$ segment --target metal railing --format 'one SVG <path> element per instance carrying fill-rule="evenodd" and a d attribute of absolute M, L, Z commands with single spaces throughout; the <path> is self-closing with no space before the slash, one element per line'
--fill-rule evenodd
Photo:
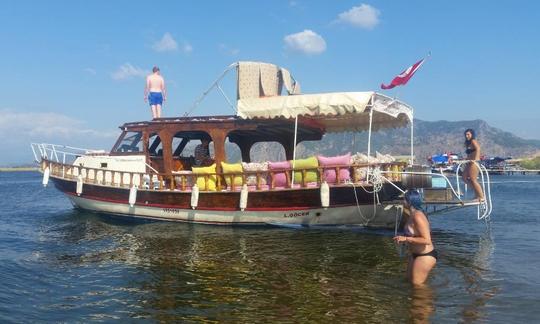
<path fill-rule="evenodd" d="M 105 151 L 99 150 L 94 150 L 75 147 L 63 145 L 52 144 L 46 143 L 30 143 L 35 160 L 38 164 L 43 159 L 64 164 L 71 163 L 78 157 L 85 154 L 98 153 L 106 153 Z"/>
<path fill-rule="evenodd" d="M 335 181 L 327 183 L 332 186 L 354 183 L 363 186 L 370 186 L 373 180 L 368 177 L 368 164 L 342 165 L 299 169 L 294 169 L 300 176 L 300 182 L 292 181 L 293 168 L 262 171 L 247 171 L 231 173 L 221 173 L 215 172 L 204 174 L 188 172 L 184 173 L 180 172 L 160 173 L 149 165 L 146 173 L 95 168 L 75 165 L 61 161 L 53 154 L 54 158 L 47 158 L 52 151 L 46 154 L 41 161 L 41 171 L 49 167 L 51 176 L 73 180 L 80 176 L 84 177 L 82 182 L 87 183 L 120 187 L 127 187 L 135 185 L 142 189 L 187 191 L 198 182 L 208 188 L 210 183 L 214 182 L 216 191 L 226 190 L 239 191 L 244 184 L 250 185 L 251 190 L 264 190 L 318 187 L 324 182 L 324 172 L 329 169 L 335 171 Z M 401 172 L 396 169 L 403 167 L 404 163 L 385 163 L 377 165 L 377 169 L 388 171 L 391 181 L 401 182 Z M 351 171 L 350 180 L 340 179 L 340 172 L 343 168 Z M 286 185 L 277 184 L 277 178 L 280 173 L 285 175 Z M 310 172 L 317 172 L 316 181 L 308 182 Z M 255 184 L 247 183 L 250 176 L 256 179 Z M 375 165 L 371 164 L 371 169 Z"/>

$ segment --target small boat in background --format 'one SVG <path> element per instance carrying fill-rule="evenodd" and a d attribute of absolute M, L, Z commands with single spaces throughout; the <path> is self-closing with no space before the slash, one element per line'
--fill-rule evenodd
<path fill-rule="evenodd" d="M 433 172 L 438 173 L 456 173 L 457 169 L 457 165 L 456 161 L 459 161 L 460 159 L 459 155 L 452 153 L 444 153 L 442 154 L 435 154 L 428 158 L 428 162 L 429 162 Z"/>

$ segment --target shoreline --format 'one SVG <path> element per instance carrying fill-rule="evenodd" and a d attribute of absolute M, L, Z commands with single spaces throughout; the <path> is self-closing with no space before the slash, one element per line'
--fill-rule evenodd
<path fill-rule="evenodd" d="M 0 167 L 0 172 L 14 172 L 31 171 L 38 171 L 38 167 Z"/>

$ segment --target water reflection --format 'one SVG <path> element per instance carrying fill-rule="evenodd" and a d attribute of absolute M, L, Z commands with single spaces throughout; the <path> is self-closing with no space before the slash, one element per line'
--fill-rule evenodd
<path fill-rule="evenodd" d="M 412 288 L 411 301 L 410 314 L 411 322 L 416 323 L 431 323 L 430 317 L 431 318 L 435 310 L 434 293 L 432 288 L 428 285 L 424 285 L 420 286 L 416 286 Z"/>
<path fill-rule="evenodd" d="M 474 322 L 488 318 L 486 307 L 489 301 L 501 289 L 495 279 L 491 265 L 495 245 L 490 227 L 487 227 L 484 233 L 480 235 L 446 232 L 437 233 L 439 240 L 443 244 L 444 251 L 438 271 L 440 275 L 439 280 L 435 285 L 439 300 L 444 300 L 444 303 L 439 303 L 438 307 L 444 307 L 445 311 L 458 318 L 460 322 Z"/>
<path fill-rule="evenodd" d="M 484 318 L 486 302 L 494 292 L 484 284 L 491 272 L 490 262 L 494 244 L 489 234 L 479 236 L 448 232 L 435 232 L 434 236 L 443 255 L 427 287 L 413 289 L 405 279 L 406 262 L 396 251 L 391 232 L 374 235 L 364 231 L 338 230 L 331 231 L 313 230 L 302 231 L 274 228 L 237 228 L 165 223 L 161 222 L 140 224 L 113 221 L 83 212 L 75 212 L 72 216 L 43 229 L 44 236 L 62 241 L 62 250 L 49 250 L 43 258 L 56 266 L 67 268 L 105 268 L 102 278 L 96 278 L 78 287 L 82 295 L 96 290 L 95 285 L 99 282 L 101 294 L 113 294 L 116 301 L 110 300 L 110 308 L 119 301 L 123 304 L 121 318 L 144 318 L 161 321 L 256 321 L 263 318 L 267 321 L 303 322 L 308 321 L 342 321 L 355 322 L 408 321 L 422 323 L 446 317 L 440 311 L 452 311 L 465 322 Z M 69 300 L 72 304 L 88 302 L 85 298 Z M 118 275 L 113 279 L 106 278 L 111 273 Z"/>

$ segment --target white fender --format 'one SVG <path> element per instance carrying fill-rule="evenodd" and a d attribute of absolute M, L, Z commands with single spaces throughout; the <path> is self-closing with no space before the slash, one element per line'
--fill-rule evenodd
<path fill-rule="evenodd" d="M 198 204 L 199 194 L 199 189 L 197 185 L 198 184 L 194 184 L 192 188 L 191 197 L 191 205 L 192 209 L 194 209 L 196 208 Z"/>
<path fill-rule="evenodd" d="M 247 184 L 244 184 L 242 187 L 240 195 L 240 202 L 239 206 L 242 212 L 247 207 L 248 195 L 248 188 Z"/>
<path fill-rule="evenodd" d="M 129 200 L 128 200 L 130 207 L 133 207 L 136 201 L 137 195 L 137 191 L 138 189 L 136 185 L 133 185 L 130 189 L 129 196 Z"/>
<path fill-rule="evenodd" d="M 330 197 L 329 186 L 327 182 L 325 181 L 321 184 L 320 191 L 321 204 L 323 208 L 327 208 L 329 207 Z"/>
<path fill-rule="evenodd" d="M 46 187 L 48 183 L 50 174 L 50 170 L 49 167 L 46 167 L 43 174 L 43 178 L 42 183 L 44 187 Z"/>
<path fill-rule="evenodd" d="M 77 178 L 76 191 L 76 193 L 79 197 L 82 194 L 83 190 L 83 179 L 82 175 L 79 175 Z"/>

